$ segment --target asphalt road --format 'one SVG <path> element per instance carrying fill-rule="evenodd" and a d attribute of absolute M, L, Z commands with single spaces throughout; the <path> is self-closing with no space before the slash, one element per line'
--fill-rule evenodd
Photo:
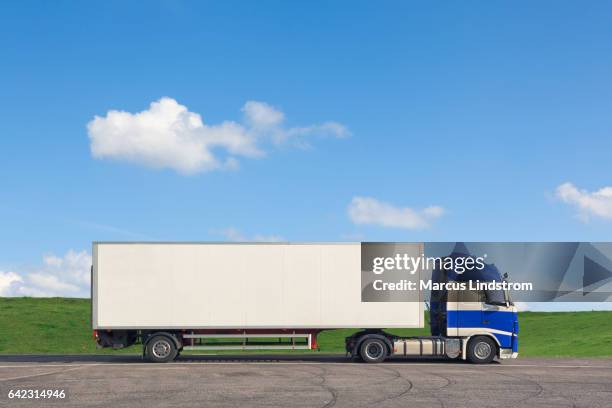
<path fill-rule="evenodd" d="M 174 406 L 191 407 L 347 407 L 512 407 L 612 407 L 612 359 L 520 359 L 482 366 L 436 360 L 394 360 L 376 365 L 349 362 L 340 356 L 186 356 L 174 363 L 164 364 L 143 363 L 139 358 L 130 356 L 0 356 L 0 406 L 141 407 Z M 8 391 L 18 389 L 64 389 L 68 397 L 64 400 L 8 399 Z"/>

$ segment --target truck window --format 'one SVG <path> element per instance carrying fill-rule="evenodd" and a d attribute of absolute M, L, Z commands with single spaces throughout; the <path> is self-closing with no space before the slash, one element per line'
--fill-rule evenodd
<path fill-rule="evenodd" d="M 506 296 L 503 290 L 486 290 L 484 291 L 485 295 L 485 300 L 487 304 L 496 305 L 506 305 Z"/>

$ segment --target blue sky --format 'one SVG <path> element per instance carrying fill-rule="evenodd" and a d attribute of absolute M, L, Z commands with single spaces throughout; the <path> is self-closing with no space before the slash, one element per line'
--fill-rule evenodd
<path fill-rule="evenodd" d="M 612 136 L 612 6 L 603 2 L 471 2 L 467 3 L 365 2 L 87 2 L 27 2 L 3 3 L 0 7 L 0 154 L 0 272 L 23 275 L 39 273 L 38 288 L 50 286 L 61 293 L 64 277 L 66 267 L 78 275 L 94 240 L 223 240 L 280 239 L 296 241 L 382 240 L 387 241 L 611 241 L 612 224 Z M 181 135 L 159 133 L 175 144 L 148 146 L 150 122 L 139 135 L 137 115 L 164 97 L 203 119 L 203 126 Z M 188 171 L 176 170 L 193 149 L 183 143 L 186 137 L 220 162 L 217 169 L 200 157 Z M 284 117 L 266 128 L 244 108 L 249 100 L 269 118 Z M 111 110 L 128 112 L 126 128 L 110 119 Z M 108 139 L 113 132 L 119 138 L 135 137 L 135 144 L 118 146 Z M 87 126 L 98 115 L 103 126 L 93 136 Z M 101 142 L 105 153 L 94 152 L 93 139 Z M 235 133 L 225 133 L 224 122 L 234 126 Z M 248 144 L 260 154 L 239 150 Z M 196 144 L 208 136 L 205 147 Z"/>

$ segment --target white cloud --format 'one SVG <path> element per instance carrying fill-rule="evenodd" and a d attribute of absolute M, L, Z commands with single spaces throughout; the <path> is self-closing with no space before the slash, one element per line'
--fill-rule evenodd
<path fill-rule="evenodd" d="M 606 219 L 612 219 L 612 187 L 605 187 L 593 192 L 579 189 L 571 183 L 567 182 L 557 187 L 555 196 L 564 202 L 577 207 L 578 211 L 578 215 L 581 220 L 588 222 L 591 216 L 594 216 Z"/>
<path fill-rule="evenodd" d="M 285 241 L 283 237 L 276 235 L 264 235 L 258 234 L 250 237 L 245 235 L 239 230 L 232 227 L 223 229 L 210 231 L 214 234 L 222 236 L 227 240 L 233 242 L 280 242 Z"/>
<path fill-rule="evenodd" d="M 18 273 L 14 272 L 0 272 L 0 296 L 24 296 L 45 297 L 56 296 L 79 297 L 90 297 L 90 271 L 92 260 L 90 255 L 85 251 L 77 252 L 71 249 L 62 257 L 51 254 L 43 256 L 43 264 L 31 270 Z"/>
<path fill-rule="evenodd" d="M 231 154 L 252 157 L 262 156 L 263 152 L 256 147 L 254 139 L 243 126 L 233 122 L 226 122 L 213 126 L 205 125 L 197 113 L 190 112 L 187 108 L 171 98 L 163 98 L 151 104 L 148 110 L 133 114 L 128 112 L 112 110 L 104 117 L 97 116 L 87 124 L 92 155 L 97 158 L 109 158 L 137 163 L 150 167 L 170 168 L 183 173 L 191 173 L 222 168 L 225 164 L 213 154 L 213 148 L 221 147 Z"/>
<path fill-rule="evenodd" d="M 56 266 L 58 267 L 62 265 L 63 263 L 63 259 L 54 255 L 50 254 L 52 255 L 47 255 L 43 257 L 43 260 L 44 264 L 52 266 Z"/>
<path fill-rule="evenodd" d="M 205 124 L 199 114 L 192 112 L 172 98 L 165 97 L 150 104 L 149 109 L 136 113 L 114 110 L 109 110 L 105 116 L 96 116 L 87 125 L 91 152 L 94 157 L 100 159 L 112 159 L 134 163 L 155 168 L 169 168 L 184 174 L 190 174 L 206 171 L 225 169 L 236 169 L 239 163 L 237 157 L 257 158 L 266 155 L 263 147 L 268 139 L 275 145 L 289 142 L 298 146 L 307 144 L 304 138 L 313 135 L 344 137 L 351 134 L 345 126 L 336 122 L 327 122 L 320 125 L 288 128 L 283 126 L 285 115 L 279 110 L 266 103 L 257 101 L 249 101 L 243 106 L 244 122 L 226 121 L 216 125 Z"/>
<path fill-rule="evenodd" d="M 350 131 L 342 124 L 335 122 L 325 122 L 325 123 L 303 127 L 299 127 L 291 128 L 284 132 L 279 133 L 274 140 L 277 144 L 286 142 L 288 140 L 292 141 L 292 145 L 302 148 L 311 148 L 310 136 L 317 135 L 324 137 L 330 136 L 337 138 L 344 138 L 350 136 Z"/>
<path fill-rule="evenodd" d="M 4 272 L 0 271 L 0 296 L 10 296 L 18 285 L 20 285 L 23 281 L 22 277 L 14 272 Z"/>
<path fill-rule="evenodd" d="M 314 134 L 319 134 L 323 136 L 333 136 L 339 138 L 344 138 L 350 136 L 350 132 L 347 127 L 337 122 L 330 121 L 317 125 L 313 125 L 305 127 L 298 127 L 292 128 L 287 130 L 287 136 L 291 137 L 300 136 L 306 136 Z"/>
<path fill-rule="evenodd" d="M 61 293 L 62 295 L 71 294 L 75 293 L 79 291 L 79 287 L 73 284 L 68 283 L 61 281 L 59 277 L 51 274 L 43 273 L 33 273 L 28 276 L 28 281 L 37 288 L 41 288 L 52 293 Z"/>
<path fill-rule="evenodd" d="M 284 121 L 284 114 L 270 105 L 264 102 L 249 101 L 243 106 L 242 111 L 244 112 L 247 123 L 254 128 L 261 129 L 276 127 Z"/>
<path fill-rule="evenodd" d="M 348 214 L 353 223 L 357 224 L 409 229 L 421 229 L 429 227 L 430 223 L 444 214 L 444 208 L 437 206 L 431 206 L 421 210 L 416 210 L 408 207 L 400 208 L 370 197 L 354 197 L 351 202 L 348 208 Z"/>

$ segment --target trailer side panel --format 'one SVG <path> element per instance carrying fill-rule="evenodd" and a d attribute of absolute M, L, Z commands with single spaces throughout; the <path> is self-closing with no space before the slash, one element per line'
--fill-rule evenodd
<path fill-rule="evenodd" d="M 250 243 L 239 244 L 185 243 L 94 243 L 94 261 L 92 281 L 92 320 L 94 329 L 128 329 L 267 328 L 365 328 L 423 327 L 423 302 L 361 302 L 361 243 L 338 244 Z M 415 243 L 415 252 L 420 247 Z"/>

